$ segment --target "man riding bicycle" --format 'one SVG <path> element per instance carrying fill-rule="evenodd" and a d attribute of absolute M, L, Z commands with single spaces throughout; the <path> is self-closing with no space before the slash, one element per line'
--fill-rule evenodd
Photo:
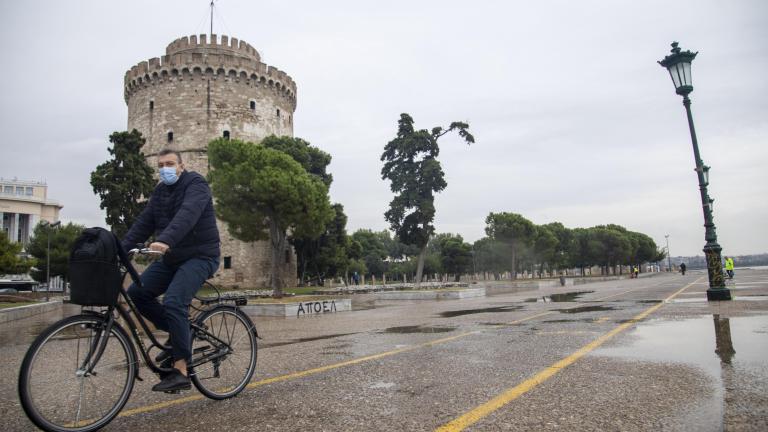
<path fill-rule="evenodd" d="M 156 186 L 146 206 L 122 241 L 122 247 L 127 250 L 135 247 L 137 243 L 145 243 L 154 233 L 154 241 L 149 245 L 149 249 L 163 254 L 163 259 L 152 263 L 141 275 L 141 287 L 133 283 L 128 290 L 129 295 L 141 313 L 159 329 L 169 332 L 170 352 L 163 352 L 158 357 L 162 367 L 174 367 L 173 371 L 163 376 L 161 382 L 155 385 L 151 390 L 168 392 L 191 389 L 187 366 L 191 359 L 191 336 L 188 317 L 191 300 L 205 280 L 213 276 L 218 268 L 220 255 L 220 239 L 215 217 L 210 188 L 202 175 L 185 169 L 179 152 L 167 149 L 158 152 L 158 165 L 161 182 Z M 162 305 L 156 300 L 159 295 L 164 295 Z"/>

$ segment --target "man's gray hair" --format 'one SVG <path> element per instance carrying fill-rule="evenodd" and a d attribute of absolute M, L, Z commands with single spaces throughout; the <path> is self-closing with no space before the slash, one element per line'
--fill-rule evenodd
<path fill-rule="evenodd" d="M 182 157 L 179 151 L 173 149 L 165 148 L 158 152 L 158 157 L 161 157 L 170 154 L 175 154 L 177 158 L 178 163 L 181 164 L 182 162 Z"/>

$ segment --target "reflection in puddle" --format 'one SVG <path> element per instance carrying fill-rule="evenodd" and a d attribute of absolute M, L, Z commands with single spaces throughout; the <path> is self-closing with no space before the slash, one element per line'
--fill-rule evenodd
<path fill-rule="evenodd" d="M 440 317 L 453 317 L 465 315 L 485 313 L 491 313 L 506 312 L 518 310 L 523 307 L 518 305 L 516 306 L 508 306 L 494 307 L 478 309 L 459 310 L 453 311 L 448 311 L 440 313 Z"/>
<path fill-rule="evenodd" d="M 585 306 L 583 307 L 572 308 L 566 309 L 558 309 L 556 310 L 562 313 L 574 314 L 586 312 L 605 311 L 611 310 L 615 310 L 617 308 L 605 306 Z"/>
<path fill-rule="evenodd" d="M 400 327 L 393 327 L 385 329 L 384 333 L 404 334 L 421 333 L 441 333 L 454 331 L 457 327 L 440 327 L 418 326 L 402 326 Z"/>
<path fill-rule="evenodd" d="M 573 292 L 552 294 L 548 296 L 545 296 L 533 298 L 529 298 L 523 301 L 530 303 L 539 302 L 570 302 L 574 301 L 579 297 L 585 294 L 592 293 L 595 291 L 581 291 L 577 292 Z"/>
<path fill-rule="evenodd" d="M 731 299 L 734 301 L 768 301 L 768 296 L 760 295 L 745 295 L 743 296 L 735 296 Z M 666 301 L 669 303 L 685 303 L 706 302 L 708 301 L 706 297 L 698 297 L 694 298 L 682 298 L 684 299 L 677 298 Z"/>
<path fill-rule="evenodd" d="M 627 346 L 603 347 L 593 352 L 593 355 L 635 359 L 663 363 L 680 363 L 697 368 L 705 372 L 715 380 L 716 385 L 708 399 L 706 408 L 691 414 L 711 425 L 721 425 L 728 388 L 734 384 L 729 383 L 729 373 L 724 372 L 732 370 L 732 364 L 747 364 L 753 368 L 756 364 L 763 370 L 768 358 L 768 316 L 736 317 L 727 318 L 719 315 L 710 315 L 691 319 L 672 321 L 659 319 L 642 323 L 632 329 L 626 336 L 633 342 Z"/>

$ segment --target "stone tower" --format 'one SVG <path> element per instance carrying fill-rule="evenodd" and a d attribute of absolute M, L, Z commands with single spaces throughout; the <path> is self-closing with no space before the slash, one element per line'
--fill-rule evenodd
<path fill-rule="evenodd" d="M 143 150 L 151 167 L 156 166 L 156 155 L 162 149 L 168 147 L 180 151 L 187 169 L 206 175 L 208 171 L 207 145 L 211 140 L 221 137 L 257 142 L 272 134 L 279 136 L 293 136 L 293 116 L 296 106 L 296 84 L 286 73 L 261 62 L 259 53 L 249 44 L 233 37 L 212 35 L 181 37 L 168 45 L 164 56 L 139 63 L 126 72 L 124 80 L 124 97 L 128 107 L 128 130 L 137 129 L 147 140 Z M 216 283 L 246 287 L 266 287 L 269 283 L 271 255 L 268 242 L 244 243 L 231 237 L 223 223 L 218 222 L 222 243 L 222 261 L 216 277 Z M 296 271 L 295 254 L 286 250 L 283 280 L 289 283 L 295 279 Z"/>

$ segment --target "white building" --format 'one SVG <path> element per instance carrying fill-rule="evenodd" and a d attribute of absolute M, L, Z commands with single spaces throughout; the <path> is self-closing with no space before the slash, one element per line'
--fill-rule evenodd
<path fill-rule="evenodd" d="M 0 177 L 0 231 L 13 242 L 20 242 L 27 245 L 30 240 L 34 227 L 42 220 L 53 223 L 59 220 L 59 211 L 64 207 L 58 203 L 47 198 L 47 184 L 40 182 L 26 181 L 15 179 L 7 179 Z"/>

